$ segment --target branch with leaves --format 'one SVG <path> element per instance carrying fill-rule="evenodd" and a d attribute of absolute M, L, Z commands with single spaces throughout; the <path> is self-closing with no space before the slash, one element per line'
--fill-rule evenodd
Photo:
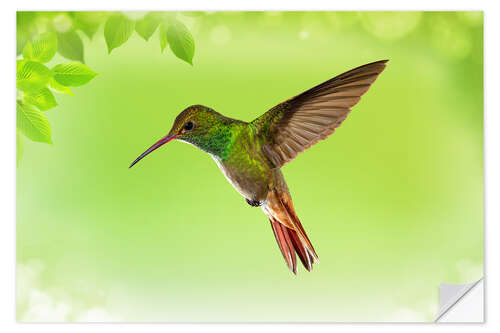
<path fill-rule="evenodd" d="M 176 13 L 164 12 L 149 12 L 135 20 L 122 12 L 17 12 L 17 19 L 17 84 L 17 100 L 16 104 L 17 122 L 18 164 L 23 150 L 23 136 L 33 141 L 52 144 L 51 130 L 50 125 L 44 113 L 58 105 L 53 93 L 73 95 L 71 88 L 84 85 L 98 75 L 84 63 L 84 44 L 78 32 L 82 32 L 91 40 L 104 22 L 103 32 L 109 54 L 116 48 L 122 46 L 135 31 L 147 42 L 157 29 L 161 51 L 162 52 L 169 46 L 175 56 L 193 66 L 194 48 L 194 39 L 185 24 L 181 21 Z M 50 68 L 46 65 L 54 58 L 56 53 L 75 62 L 58 64 Z M 201 14 L 187 12 L 182 15 L 197 16 Z"/>
<path fill-rule="evenodd" d="M 79 62 L 74 62 L 56 65 L 50 69 L 45 64 L 53 58 L 58 48 L 58 40 L 55 32 L 46 32 L 36 36 L 26 43 L 22 51 L 23 59 L 18 59 L 16 73 L 17 96 L 16 109 L 17 117 L 18 142 L 22 142 L 21 134 L 33 141 L 52 144 L 51 129 L 44 112 L 58 106 L 53 92 L 73 95 L 70 87 L 80 86 L 87 83 L 97 75 L 87 66 Z M 18 151 L 18 163 L 21 156 Z"/>
<path fill-rule="evenodd" d="M 107 20 L 104 27 L 104 35 L 108 48 L 108 54 L 114 49 L 124 44 L 130 37 L 134 30 L 147 42 L 159 27 L 159 40 L 162 53 L 168 44 L 174 55 L 192 65 L 193 65 L 194 50 L 195 50 L 193 37 L 186 26 L 173 13 L 157 12 L 149 12 L 135 22 L 122 13 L 116 13 L 111 15 Z"/>

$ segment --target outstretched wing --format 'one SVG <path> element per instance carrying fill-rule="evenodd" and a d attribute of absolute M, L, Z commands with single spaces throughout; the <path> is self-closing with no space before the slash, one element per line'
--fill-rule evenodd
<path fill-rule="evenodd" d="M 295 158 L 297 154 L 307 149 L 320 140 L 327 138 L 346 118 L 350 112 L 350 108 L 358 103 L 361 97 L 384 69 L 388 60 L 383 60 L 358 67 L 335 77 L 304 92 L 276 106 L 252 122 L 256 129 L 259 136 L 264 139 L 262 150 L 276 167 L 280 167 Z"/>

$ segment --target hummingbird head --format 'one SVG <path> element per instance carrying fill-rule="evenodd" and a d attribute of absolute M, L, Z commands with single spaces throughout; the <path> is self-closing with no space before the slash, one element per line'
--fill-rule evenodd
<path fill-rule="evenodd" d="M 223 152 L 231 139 L 231 132 L 229 126 L 234 120 L 223 116 L 212 109 L 201 105 L 194 105 L 185 109 L 177 116 L 171 129 L 168 134 L 159 140 L 142 154 L 131 164 L 129 168 L 136 164 L 140 160 L 153 151 L 165 144 L 175 139 L 181 141 L 192 144 L 202 150 L 217 156 Z"/>

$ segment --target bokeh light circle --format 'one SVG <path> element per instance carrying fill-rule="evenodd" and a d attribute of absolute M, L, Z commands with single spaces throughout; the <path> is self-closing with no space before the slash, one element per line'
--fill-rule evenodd
<path fill-rule="evenodd" d="M 451 20 L 447 17 L 441 16 L 432 21 L 431 28 L 432 26 L 432 37 L 431 35 L 432 44 L 442 55 L 453 60 L 463 59 L 470 54 L 472 47 L 472 40 L 469 31 L 455 20 Z"/>
<path fill-rule="evenodd" d="M 421 18 L 421 12 L 361 12 L 359 15 L 362 24 L 366 31 L 381 39 L 392 40 L 398 39 L 408 34 L 416 28 Z"/>
<path fill-rule="evenodd" d="M 232 35 L 230 29 L 225 25 L 218 25 L 211 30 L 210 35 L 210 40 L 211 40 L 213 44 L 220 45 L 224 45 L 228 43 L 231 39 Z"/>

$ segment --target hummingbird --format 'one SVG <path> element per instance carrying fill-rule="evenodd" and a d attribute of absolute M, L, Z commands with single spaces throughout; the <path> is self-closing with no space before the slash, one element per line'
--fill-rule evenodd
<path fill-rule="evenodd" d="M 319 141 L 325 139 L 335 131 L 347 117 L 353 107 L 385 68 L 388 60 L 382 60 L 358 67 L 330 79 L 277 105 L 251 122 L 247 122 L 227 117 L 204 105 L 192 105 L 181 112 L 176 118 L 170 131 L 137 158 L 129 167 L 133 166 L 147 155 L 170 141 L 176 140 L 188 143 L 207 153 L 213 158 L 224 175 L 232 185 L 245 199 L 250 206 L 260 207 L 267 216 L 282 255 L 288 267 L 293 273 L 297 274 L 297 255 L 307 271 L 311 271 L 314 263 L 320 260 L 295 211 L 289 189 L 285 181 L 281 168 L 301 153 Z"/>

